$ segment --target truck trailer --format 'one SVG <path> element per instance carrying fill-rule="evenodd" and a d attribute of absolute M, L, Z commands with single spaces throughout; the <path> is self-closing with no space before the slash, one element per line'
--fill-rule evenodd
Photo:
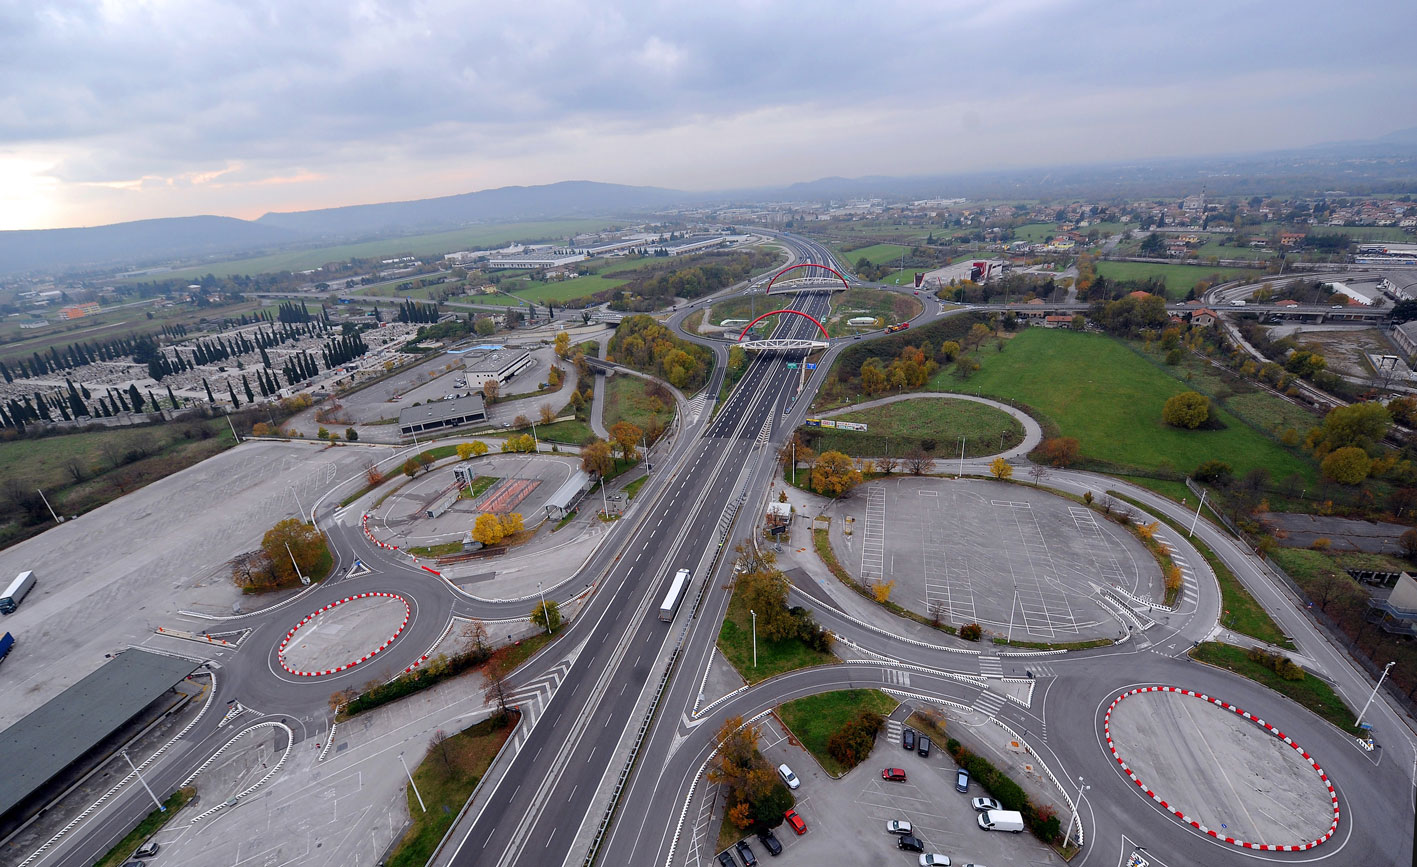
<path fill-rule="evenodd" d="M 27 570 L 19 574 L 11 583 L 0 598 L 0 614 L 9 614 L 15 611 L 22 600 L 32 588 L 35 582 L 34 572 Z"/>

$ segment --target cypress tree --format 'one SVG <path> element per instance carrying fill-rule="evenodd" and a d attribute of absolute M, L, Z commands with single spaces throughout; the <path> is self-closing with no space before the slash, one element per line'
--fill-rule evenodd
<path fill-rule="evenodd" d="M 232 382 L 228 379 L 229 394 L 234 408 L 239 408 L 241 405 L 236 395 Z"/>
<path fill-rule="evenodd" d="M 245 374 L 243 373 L 242 378 L 244 390 L 248 403 L 254 403 L 255 401 L 254 394 Z"/>
<path fill-rule="evenodd" d="M 179 406 L 178 401 L 174 393 L 170 384 L 167 387 L 168 396 L 171 404 L 171 409 L 176 410 Z"/>
<path fill-rule="evenodd" d="M 215 400 L 209 384 L 204 376 L 202 381 L 210 404 L 215 404 Z"/>

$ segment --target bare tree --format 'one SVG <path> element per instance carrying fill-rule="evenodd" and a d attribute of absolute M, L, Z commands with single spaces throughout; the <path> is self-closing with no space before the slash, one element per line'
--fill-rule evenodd
<path fill-rule="evenodd" d="M 913 475 L 920 475 L 932 472 L 934 468 L 934 458 L 918 447 L 905 454 L 905 465 Z"/>
<path fill-rule="evenodd" d="M 893 473 L 899 463 L 898 459 L 887 454 L 887 455 L 876 460 L 876 464 L 879 470 L 884 474 L 889 475 Z"/>
<path fill-rule="evenodd" d="M 483 673 L 486 680 L 484 695 L 486 701 L 496 703 L 499 713 L 502 717 L 506 716 L 508 709 L 507 701 L 509 693 L 509 687 L 506 681 L 509 673 L 504 660 L 494 656 L 484 667 Z"/>
<path fill-rule="evenodd" d="M 1028 471 L 1029 476 L 1033 479 L 1035 486 L 1038 486 L 1047 475 L 1047 471 L 1046 467 L 1040 464 L 1033 464 Z"/>
<path fill-rule="evenodd" d="M 453 770 L 452 753 L 448 742 L 450 737 L 441 729 L 437 729 L 430 738 L 429 743 L 430 752 L 438 756 L 442 762 L 445 769 L 450 772 Z"/>
<path fill-rule="evenodd" d="M 940 627 L 944 614 L 948 609 L 945 600 L 941 599 L 936 599 L 930 603 L 928 609 L 931 616 L 931 622 L 934 627 Z"/>
<path fill-rule="evenodd" d="M 80 482 L 86 477 L 87 471 L 83 463 L 79 458 L 70 456 L 64 464 L 66 470 L 72 478 L 74 482 Z"/>
<path fill-rule="evenodd" d="M 486 625 L 480 620 L 474 619 L 463 626 L 461 635 L 465 643 L 465 652 L 474 653 L 479 656 L 484 656 L 489 650 L 488 638 L 489 634 Z"/>

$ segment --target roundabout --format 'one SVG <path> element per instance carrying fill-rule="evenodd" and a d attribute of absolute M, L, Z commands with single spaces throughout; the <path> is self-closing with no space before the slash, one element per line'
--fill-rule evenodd
<path fill-rule="evenodd" d="M 396 594 L 384 592 L 367 592 L 345 597 L 317 609 L 288 630 L 277 649 L 277 657 L 284 671 L 302 677 L 315 677 L 343 672 L 371 659 L 390 646 L 401 634 L 409 621 L 411 610 L 408 600 Z"/>
<path fill-rule="evenodd" d="M 1340 811 L 1337 795 L 1326 773 L 1313 757 L 1278 727 L 1228 702 L 1192 690 L 1166 686 L 1132 688 L 1114 698 L 1103 719 L 1103 735 L 1114 762 L 1138 789 L 1185 824 L 1215 839 L 1245 849 L 1292 852 L 1313 849 L 1330 839 L 1339 827 Z"/>

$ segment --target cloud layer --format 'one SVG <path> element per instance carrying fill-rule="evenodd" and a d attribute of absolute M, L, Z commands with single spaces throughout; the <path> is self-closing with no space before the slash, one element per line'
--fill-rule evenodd
<path fill-rule="evenodd" d="M 1373 32 L 1405 32 L 1417 23 L 1417 5 L 1375 0 L 1358 11 L 1333 3 L 988 0 L 852 3 L 727 0 L 711 3 L 448 2 L 423 0 L 285 3 L 266 0 L 30 3 L 0 0 L 0 228 L 31 228 L 193 213 L 236 215 L 451 193 L 495 186 L 576 178 L 703 189 L 790 182 L 825 175 L 904 174 L 1241 150 L 1372 136 L 1409 125 L 1417 114 L 1417 61 L 1410 52 L 1370 50 Z"/>

